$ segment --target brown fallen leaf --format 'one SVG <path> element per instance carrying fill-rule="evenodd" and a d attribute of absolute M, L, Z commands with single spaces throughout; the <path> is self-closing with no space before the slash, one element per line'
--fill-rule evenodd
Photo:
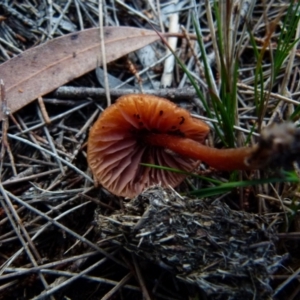
<path fill-rule="evenodd" d="M 93 28 L 60 37 L 47 42 L 39 46 L 30 49 L 0 65 L 0 79 L 2 79 L 5 85 L 7 103 L 11 113 L 13 113 L 26 105 L 38 97 L 48 93 L 66 83 L 94 69 L 102 63 L 100 48 L 99 28 Z M 106 27 L 104 30 L 106 54 L 106 61 L 110 62 L 153 42 L 159 40 L 159 36 L 153 31 L 130 27 Z M 2 112 L 0 109 L 0 118 L 2 121 Z"/>

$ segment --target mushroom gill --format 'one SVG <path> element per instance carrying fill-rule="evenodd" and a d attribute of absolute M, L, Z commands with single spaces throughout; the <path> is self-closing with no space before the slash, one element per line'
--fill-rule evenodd
<path fill-rule="evenodd" d="M 191 117 L 188 111 L 184 110 L 168 100 L 148 95 L 127 95 L 119 98 L 117 102 L 106 109 L 93 126 L 90 131 L 88 143 L 88 162 L 94 176 L 95 181 L 116 195 L 127 197 L 133 197 L 151 185 L 161 183 L 162 186 L 176 186 L 187 176 L 159 169 L 142 166 L 140 163 L 145 163 L 165 166 L 189 172 L 195 169 L 199 163 L 199 159 L 194 159 L 174 153 L 161 146 L 152 145 L 147 141 L 147 137 L 153 134 L 164 134 L 175 137 L 188 138 L 202 144 L 209 131 L 209 127 L 203 122 Z"/>

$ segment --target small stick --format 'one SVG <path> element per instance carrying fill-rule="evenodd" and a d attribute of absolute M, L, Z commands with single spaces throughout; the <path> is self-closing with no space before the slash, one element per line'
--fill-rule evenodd
<path fill-rule="evenodd" d="M 300 272 L 300 268 L 298 268 L 291 276 L 286 279 L 283 283 L 278 286 L 274 292 L 273 296 L 275 296 L 287 285 L 298 276 Z"/>
<path fill-rule="evenodd" d="M 62 288 L 65 287 L 84 275 L 88 274 L 90 272 L 97 267 L 101 265 L 108 260 L 107 259 L 105 256 L 104 258 L 98 261 L 89 267 L 82 271 L 83 272 L 78 273 L 70 278 L 55 286 L 55 285 L 50 288 L 51 289 L 46 290 L 39 295 L 31 299 L 36 300 L 40 300 L 45 299 Z"/>
<path fill-rule="evenodd" d="M 3 186 L 7 186 L 13 184 L 19 183 L 21 182 L 33 180 L 38 178 L 46 176 L 51 175 L 60 171 L 59 167 L 55 169 L 43 172 L 40 172 L 36 174 L 24 176 L 25 175 L 21 173 L 16 177 L 18 178 L 12 178 L 7 180 L 2 183 Z M 32 168 L 25 171 L 31 172 L 30 171 L 34 172 L 34 169 Z M 19 176 L 20 175 L 22 176 Z"/>
<path fill-rule="evenodd" d="M 151 300 L 151 298 L 146 287 L 146 285 L 140 269 L 135 256 L 132 253 L 132 258 L 134 265 L 136 274 L 141 288 L 143 293 L 143 298 L 147 300 Z"/>
<path fill-rule="evenodd" d="M 103 88 L 74 87 L 74 86 L 63 86 L 59 88 L 54 92 L 54 97 L 61 98 L 86 99 L 87 97 L 91 97 L 96 98 L 105 97 L 105 89 Z M 159 97 L 172 99 L 174 101 L 188 100 L 192 100 L 193 98 L 197 97 L 196 91 L 193 89 L 183 88 L 185 89 L 179 89 L 171 88 L 169 89 L 164 89 L 156 90 L 154 89 L 144 90 L 144 94 L 155 95 Z M 133 94 L 140 94 L 139 89 L 111 89 L 110 94 L 112 98 L 118 98 L 124 95 Z M 45 100 L 50 102 L 50 99 Z"/>
<path fill-rule="evenodd" d="M 83 133 L 86 133 L 87 129 L 94 121 L 96 117 L 97 117 L 99 113 L 99 109 L 97 108 L 90 118 L 89 118 L 81 129 L 75 134 L 75 138 L 79 138 Z"/>
<path fill-rule="evenodd" d="M 18 154 L 17 157 L 27 161 L 35 163 L 39 165 L 43 165 L 53 167 L 57 166 L 55 165 L 57 164 L 50 162 L 46 162 L 42 160 L 33 158 L 31 157 L 25 156 Z M 24 173 L 23 172 L 19 174 L 18 178 L 19 176 L 20 178 L 20 174 Z"/>
<path fill-rule="evenodd" d="M 7 217 L 8 215 L 11 224 L 18 236 L 25 249 L 26 249 L 30 259 L 33 265 L 37 265 L 35 259 L 32 255 L 28 246 L 28 244 L 34 254 L 39 263 L 43 260 L 42 259 L 36 248 L 23 224 L 21 219 L 18 214 L 10 199 L 7 195 L 5 190 L 2 185 L 0 185 L 0 189 L 3 196 L 4 201 L 2 201 L 2 207 L 4 207 L 7 212 Z M 24 239 L 21 235 L 19 231 L 20 231 L 20 228 L 24 236 L 27 241 L 27 243 L 26 244 Z M 15 221 L 13 219 L 14 217 Z"/>
<path fill-rule="evenodd" d="M 52 138 L 50 134 L 47 126 L 44 126 L 43 129 L 47 139 L 49 145 L 54 155 L 54 157 L 57 162 L 58 166 L 60 169 L 62 174 L 65 175 L 64 167 L 63 166 L 61 162 L 57 157 L 58 157 L 58 153 L 56 148 L 53 142 Z M 45 118 L 45 117 L 42 111 L 38 109 L 38 114 L 40 118 Z M 46 119 L 44 119 L 46 123 L 47 123 Z M 50 120 L 49 118 L 48 116 L 48 120 Z"/>
<path fill-rule="evenodd" d="M 99 253 L 96 251 L 92 251 L 94 252 L 90 252 L 83 254 L 77 255 L 63 259 L 56 261 L 37 266 L 38 267 L 33 267 L 29 269 L 23 268 L 7 268 L 6 270 L 7 272 L 11 272 L 10 274 L 2 275 L 1 276 L 1 280 L 7 279 L 5 280 L 28 274 L 33 274 L 31 273 L 37 272 L 43 269 L 52 268 L 66 264 L 80 259 L 87 258 L 97 255 Z"/>
<path fill-rule="evenodd" d="M 29 130 L 28 135 L 31 141 L 35 144 L 39 145 L 41 141 L 39 141 L 35 133 L 30 131 Z M 17 117 L 21 126 L 22 126 L 20 131 L 26 130 L 28 128 L 26 123 L 24 121 L 20 115 L 17 115 Z M 42 151 L 40 152 L 46 162 L 50 163 L 50 159 L 49 155 L 47 155 L 43 152 Z M 17 133 L 16 135 L 18 135 Z"/>
<path fill-rule="evenodd" d="M 21 205 L 25 206 L 28 209 L 34 213 L 40 216 L 41 216 L 53 225 L 54 225 L 69 234 L 75 238 L 80 240 L 81 242 L 86 244 L 100 253 L 110 259 L 116 263 L 125 267 L 126 269 L 126 266 L 120 261 L 111 254 L 99 247 L 94 243 L 87 239 L 83 237 L 79 234 L 62 224 L 58 222 L 50 217 L 45 213 L 41 211 L 40 211 L 25 201 L 22 200 L 18 197 L 12 194 L 8 191 L 7 192 L 8 196 Z"/>
<path fill-rule="evenodd" d="M 98 205 L 110 210 L 113 211 L 115 210 L 115 208 L 97 199 L 85 194 L 81 193 L 82 194 L 78 194 L 83 198 L 85 198 L 85 199 L 95 203 Z"/>
<path fill-rule="evenodd" d="M 40 97 L 42 96 L 38 97 L 38 103 L 40 107 L 41 112 L 44 120 L 46 124 L 50 124 L 51 122 L 50 118 L 49 117 L 48 113 L 46 109 L 45 104 L 42 97 Z"/>
<path fill-rule="evenodd" d="M 121 279 L 119 283 L 106 294 L 100 299 L 102 300 L 106 300 L 111 299 L 112 295 L 116 293 L 120 288 L 124 286 L 127 281 L 131 279 L 132 275 L 130 272 L 127 275 Z"/>
<path fill-rule="evenodd" d="M 72 246 L 63 253 L 63 255 L 65 255 L 71 250 L 77 246 L 80 242 L 79 240 L 76 240 Z M 92 224 L 85 233 L 81 235 L 84 237 L 90 233 L 94 228 L 94 227 Z M 85 202 L 87 203 L 83 203 L 86 204 L 90 202 Z"/>
<path fill-rule="evenodd" d="M 205 78 L 205 74 L 203 68 L 203 67 L 200 62 L 196 52 L 192 44 L 187 31 L 184 26 L 181 26 L 182 31 L 186 38 L 188 46 L 189 46 L 190 50 L 198 68 L 200 73 L 200 76 L 203 78 Z"/>
<path fill-rule="evenodd" d="M 78 3 L 77 0 L 74 1 L 74 2 L 76 9 L 77 14 L 77 18 L 76 19 L 78 20 L 80 28 L 80 30 L 84 30 L 85 28 L 84 29 L 84 24 L 80 8 Z"/>
<path fill-rule="evenodd" d="M 67 11 L 68 10 L 70 5 L 72 2 L 72 0 L 69 0 L 66 4 L 64 8 L 63 9 L 63 10 L 55 23 L 50 33 L 51 38 L 55 32 L 60 24 L 60 23 L 65 15 Z"/>
<path fill-rule="evenodd" d="M 23 237 L 19 231 L 12 216 L 9 211 L 9 208 L 18 222 L 18 226 L 20 226 L 23 233 L 27 239 L 28 244 L 32 247 L 31 248 L 37 257 L 39 261 L 41 261 L 41 257 L 40 257 L 29 236 L 27 232 L 20 221 L 18 215 L 15 214 L 15 211 L 9 198 L 8 195 L 3 187 L 1 183 L 0 184 L 0 189 L 3 197 L 8 207 L 5 205 L 4 200 L 0 201 L 2 206 L 5 210 L 6 214 L 8 217 L 12 226 L 14 229 L 19 239 L 27 254 L 29 259 L 34 267 L 37 267 L 38 265 L 29 248 Z M 39 274 L 39 277 L 44 287 L 44 288 L 48 289 L 49 286 L 43 274 Z"/>
<path fill-rule="evenodd" d="M 11 166 L 14 176 L 17 176 L 17 171 L 15 166 L 14 159 L 7 137 L 7 133 L 9 125 L 8 121 L 8 117 L 10 114 L 9 108 L 8 108 L 6 96 L 5 91 L 5 86 L 3 81 L 1 78 L 0 83 L 0 99 L 2 103 L 2 114 L 3 118 L 2 123 L 2 140 L 1 153 L 0 174 L 2 174 L 2 170 L 4 157 L 7 150 L 7 152 L 10 160 Z"/>
<path fill-rule="evenodd" d="M 285 102 L 293 104 L 298 106 L 299 105 L 299 101 L 294 100 L 289 98 L 276 93 L 271 92 L 270 95 L 270 97 L 272 97 L 276 99 L 285 101 Z M 247 89 L 248 90 L 253 91 L 253 93 L 250 93 L 254 95 L 254 89 L 254 88 L 250 86 L 243 83 L 237 83 L 237 86 L 241 88 Z M 258 87 L 257 91 L 260 92 L 260 90 Z M 244 91 L 238 91 L 242 93 Z M 267 93 L 267 91 L 263 91 L 266 93 Z"/>
<path fill-rule="evenodd" d="M 72 164 L 66 160 L 56 155 L 52 152 L 46 149 L 27 140 L 23 138 L 8 134 L 9 137 L 24 143 L 33 147 L 34 148 L 44 152 L 49 155 L 59 160 L 66 165 L 71 169 L 72 169 L 79 174 L 88 181 L 93 183 L 93 180 L 87 175 L 82 171 Z"/>
<path fill-rule="evenodd" d="M 16 253 L 12 255 L 6 263 L 1 266 L 5 265 L 5 270 L 4 268 L 0 269 L 1 280 L 3 277 L 8 275 L 2 275 L 8 266 L 12 264 L 15 259 L 23 252 L 24 248 L 25 247 L 21 247 Z M 47 215 L 48 215 L 63 208 L 63 207 L 67 205 L 78 198 L 78 194 L 66 201 L 50 209 L 47 213 Z M 70 209 L 62 213 L 58 216 L 52 220 L 56 221 L 67 215 L 71 212 L 82 207 L 83 206 L 90 202 L 86 202 Z M 53 223 L 49 221 L 49 222 L 45 224 L 32 236 L 31 240 L 35 240 L 43 231 Z M 32 220 L 25 225 L 25 227 L 35 223 L 43 217 L 39 216 L 38 216 Z M 45 267 L 49 265 L 49 267 L 52 267 L 56 265 L 55 262 L 51 262 L 53 263 L 47 264 L 46 263 Z M 85 190 L 85 192 L 90 192 L 91 188 Z M 61 264 L 64 261 L 60 261 Z M 21 207 L 25 208 L 24 206 Z"/>
<path fill-rule="evenodd" d="M 173 71 L 175 64 L 175 59 L 174 55 L 171 55 L 165 60 L 164 65 L 164 70 L 162 75 L 161 82 L 162 87 L 166 87 L 171 86 L 173 79 Z M 169 17 L 169 32 L 172 33 L 177 33 L 179 30 L 179 16 L 178 12 L 174 12 L 176 13 L 172 13 Z M 167 54 L 171 54 L 172 50 L 175 51 L 177 44 L 178 38 L 174 37 L 169 37 L 167 41 L 169 45 L 167 50 Z M 172 4 L 173 8 L 178 2 L 178 0 Z"/>
<path fill-rule="evenodd" d="M 106 53 L 104 36 L 103 21 L 103 1 L 101 0 L 99 0 L 98 5 L 99 20 L 100 36 L 100 44 L 101 54 L 102 64 L 104 76 L 104 84 L 106 93 L 107 105 L 108 106 L 112 105 L 111 104 L 110 91 L 107 73 L 108 73 L 107 70 Z"/>
<path fill-rule="evenodd" d="M 85 107 L 91 104 L 92 102 L 90 101 L 86 101 L 88 102 L 84 102 L 84 103 L 74 107 L 69 110 L 55 116 L 51 118 L 51 122 L 53 122 L 71 114 L 72 113 L 76 111 L 78 111 L 84 107 Z M 25 133 L 33 131 L 39 128 L 44 126 L 45 124 L 45 122 L 42 122 L 38 124 L 31 127 L 27 128 L 20 133 L 19 133 L 15 135 L 20 135 Z"/>
<path fill-rule="evenodd" d="M 135 66 L 129 58 L 128 55 L 126 59 L 126 64 L 128 69 L 135 77 L 138 83 L 140 90 L 141 93 L 144 93 L 144 90 L 142 84 L 143 80 L 139 74 Z"/>

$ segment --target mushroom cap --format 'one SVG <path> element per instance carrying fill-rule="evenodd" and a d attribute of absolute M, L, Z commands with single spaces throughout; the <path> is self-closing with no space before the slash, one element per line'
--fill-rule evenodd
<path fill-rule="evenodd" d="M 185 137 L 203 143 L 209 131 L 208 125 L 201 121 L 191 117 L 189 112 L 166 99 L 142 94 L 134 94 L 120 97 L 117 102 L 106 109 L 91 128 L 88 140 L 88 150 L 87 154 L 89 167 L 91 168 L 95 181 L 115 195 L 127 197 L 134 197 L 148 187 L 155 184 L 160 184 L 164 186 L 176 186 L 184 179 L 186 175 L 140 165 L 140 163 L 154 164 L 178 169 L 189 172 L 198 167 L 199 161 L 184 157 L 164 148 L 146 144 L 145 135 L 153 133 L 161 133 Z"/>

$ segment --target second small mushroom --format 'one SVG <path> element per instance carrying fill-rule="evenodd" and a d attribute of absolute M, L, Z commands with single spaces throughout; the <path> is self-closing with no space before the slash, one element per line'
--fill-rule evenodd
<path fill-rule="evenodd" d="M 217 149 L 203 145 L 209 131 L 208 125 L 200 120 L 191 117 L 189 112 L 168 100 L 154 96 L 138 94 L 136 95 L 128 95 L 120 97 L 117 102 L 106 109 L 93 126 L 90 131 L 88 142 L 88 163 L 93 173 L 94 180 L 114 194 L 119 196 L 132 197 L 142 192 L 145 188 L 159 183 L 163 186 L 176 186 L 184 179 L 185 175 L 160 169 L 143 166 L 141 163 L 160 165 L 189 172 L 194 170 L 202 161 L 219 170 L 242 170 L 259 168 L 265 165 L 268 160 L 260 161 L 261 153 L 266 154 L 269 150 L 262 149 L 257 146 L 228 149 Z"/>

